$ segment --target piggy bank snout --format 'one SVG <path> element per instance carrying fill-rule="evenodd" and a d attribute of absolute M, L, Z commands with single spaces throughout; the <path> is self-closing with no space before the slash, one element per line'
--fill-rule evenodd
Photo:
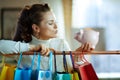
<path fill-rule="evenodd" d="M 76 38 L 76 40 L 84 44 L 85 43 L 87 42 L 90 43 L 91 47 L 94 48 L 95 48 L 96 44 L 97 45 L 99 38 L 99 32 L 92 30 L 83 30 L 83 33 L 76 36 L 79 38 Z"/>
<path fill-rule="evenodd" d="M 77 32 L 74 37 L 74 39 L 75 39 L 80 42 L 82 41 L 82 34 L 79 32 Z"/>

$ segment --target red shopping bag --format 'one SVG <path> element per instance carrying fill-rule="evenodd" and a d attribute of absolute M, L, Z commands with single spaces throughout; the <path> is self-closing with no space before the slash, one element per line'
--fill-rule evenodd
<path fill-rule="evenodd" d="M 88 63 L 85 63 L 79 66 L 79 69 L 82 80 L 98 80 L 98 78 L 94 69 L 91 63 L 87 62 Z"/>
<path fill-rule="evenodd" d="M 80 56 L 79 56 L 81 64 L 76 64 L 75 62 L 75 68 L 79 73 L 82 80 L 98 80 L 98 78 L 94 69 L 91 63 L 86 60 L 84 56 L 84 54 L 80 54 Z"/>

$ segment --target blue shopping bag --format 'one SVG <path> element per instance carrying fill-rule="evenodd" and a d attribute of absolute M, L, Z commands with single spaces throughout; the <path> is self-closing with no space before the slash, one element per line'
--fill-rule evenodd
<path fill-rule="evenodd" d="M 31 67 L 27 67 L 19 68 L 22 57 L 22 53 L 20 53 L 20 56 L 18 62 L 17 67 L 15 71 L 14 78 L 14 80 L 31 80 L 31 79 L 32 68 L 34 63 L 33 60 L 34 62 L 35 52 L 32 60 L 32 62 Z"/>
<path fill-rule="evenodd" d="M 36 70 L 32 70 L 31 76 L 31 80 L 38 80 L 38 78 L 39 70 L 37 68 Z"/>
<path fill-rule="evenodd" d="M 44 70 L 40 69 L 40 66 L 41 56 L 39 52 L 38 56 L 38 64 L 37 69 L 32 71 L 31 78 L 31 80 L 52 80 L 52 57 L 53 53 L 51 52 L 50 51 L 49 60 L 49 69 L 48 70 Z"/>
<path fill-rule="evenodd" d="M 33 70 L 32 71 L 31 76 L 31 80 L 38 80 L 38 77 L 40 65 L 40 61 L 41 57 L 39 52 L 38 55 L 38 62 L 37 69 Z"/>

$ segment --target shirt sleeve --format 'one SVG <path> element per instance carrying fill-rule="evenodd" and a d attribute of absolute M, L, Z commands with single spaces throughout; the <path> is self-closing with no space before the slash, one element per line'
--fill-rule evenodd
<path fill-rule="evenodd" d="M 29 50 L 29 44 L 27 43 L 17 42 L 10 40 L 0 40 L 0 53 L 5 54 L 11 53 L 15 53 L 27 51 Z"/>

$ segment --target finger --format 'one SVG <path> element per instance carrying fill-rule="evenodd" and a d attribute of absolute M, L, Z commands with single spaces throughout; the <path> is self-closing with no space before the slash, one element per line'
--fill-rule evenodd
<path fill-rule="evenodd" d="M 42 55 L 45 55 L 46 51 L 46 47 L 44 46 L 43 45 L 41 50 L 42 51 L 40 51 Z"/>
<path fill-rule="evenodd" d="M 50 48 L 48 49 L 54 53 L 56 53 L 56 51 L 52 48 Z"/>
<path fill-rule="evenodd" d="M 90 43 L 86 43 L 86 46 L 85 51 L 91 51 L 92 48 L 91 47 Z"/>
<path fill-rule="evenodd" d="M 36 48 L 36 51 L 41 51 L 42 47 L 42 45 L 38 45 Z"/>
<path fill-rule="evenodd" d="M 90 43 L 88 43 L 88 46 L 87 51 L 90 51 L 94 49 L 92 48 Z"/>
<path fill-rule="evenodd" d="M 88 43 L 85 43 L 82 51 L 87 51 L 88 45 Z"/>
<path fill-rule="evenodd" d="M 50 52 L 50 48 L 49 50 L 47 47 L 45 56 L 48 56 Z"/>
<path fill-rule="evenodd" d="M 41 54 L 42 52 L 42 55 L 47 56 L 49 55 L 50 49 L 45 47 L 44 45 L 42 48 Z"/>
<path fill-rule="evenodd" d="M 76 51 L 82 51 L 82 50 L 84 47 L 83 43 L 81 46 L 82 47 L 77 48 Z"/>
<path fill-rule="evenodd" d="M 90 51 L 90 44 L 88 42 L 86 46 L 86 51 Z"/>
<path fill-rule="evenodd" d="M 44 46 L 42 44 L 41 47 L 40 53 L 43 55 L 44 50 Z"/>
<path fill-rule="evenodd" d="M 84 46 L 84 44 L 81 45 L 81 50 L 83 50 Z"/>

